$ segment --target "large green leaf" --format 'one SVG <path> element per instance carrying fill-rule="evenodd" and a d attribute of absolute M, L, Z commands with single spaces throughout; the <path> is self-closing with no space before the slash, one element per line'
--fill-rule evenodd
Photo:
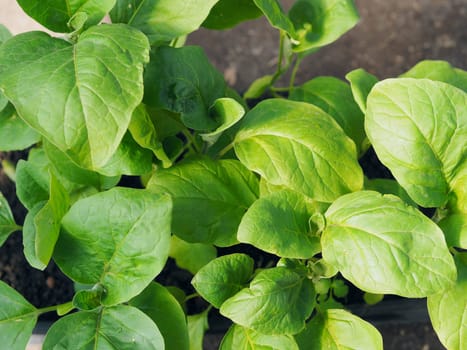
<path fill-rule="evenodd" d="M 57 242 L 54 257 L 61 270 L 76 282 L 87 284 L 101 283 L 107 292 L 101 302 L 108 306 L 124 302 L 138 294 L 147 286 L 162 269 L 168 256 L 172 202 L 168 195 L 154 194 L 144 190 L 124 188 L 114 188 L 106 192 L 99 193 L 76 202 L 62 220 L 63 229 Z"/>
<path fill-rule="evenodd" d="M 444 346 L 450 350 L 461 350 L 467 347 L 467 263 L 467 253 L 460 253 L 455 258 L 458 271 L 458 278 L 455 286 L 441 293 L 428 297 L 427 302 L 429 314 L 433 327 Z"/>
<path fill-rule="evenodd" d="M 3 348 L 11 350 L 24 350 L 33 331 L 33 329 L 37 321 L 38 314 L 33 306 L 28 302 L 17 292 L 2 281 L 0 281 L 0 341 Z"/>
<path fill-rule="evenodd" d="M 238 325 L 232 325 L 225 335 L 220 346 L 219 350 L 299 350 L 296 342 L 292 336 L 288 335 L 265 335 Z"/>
<path fill-rule="evenodd" d="M 424 207 L 440 207 L 446 204 L 450 192 L 458 174 L 467 168 L 467 149 L 464 144 L 467 137 L 467 93 L 445 83 L 422 79 L 400 78 L 386 80 L 376 84 L 368 97 L 365 124 L 367 134 L 381 162 L 389 168 L 394 176 L 415 202 Z"/>
<path fill-rule="evenodd" d="M 1 103 L 2 96 L 0 91 L 0 151 L 5 151 L 22 150 L 40 141 L 40 135 L 23 121 L 18 115 L 12 104 L 7 104 L 5 108 L 2 109 Z"/>
<path fill-rule="evenodd" d="M 360 68 L 352 71 L 346 74 L 345 78 L 350 82 L 352 94 L 355 101 L 358 105 L 364 114 L 366 110 L 366 103 L 368 95 L 373 87 L 378 81 L 377 77 L 367 72 L 364 69 Z"/>
<path fill-rule="evenodd" d="M 190 350 L 203 350 L 203 341 L 205 333 L 209 328 L 208 319 L 208 315 L 209 309 L 206 310 L 198 314 L 188 316 L 187 319 L 188 325 L 189 337 L 190 347 L 189 345 Z"/>
<path fill-rule="evenodd" d="M 226 86 L 223 76 L 212 66 L 202 48 L 197 46 L 188 46 L 180 48 L 161 47 L 152 51 L 151 60 L 145 71 L 145 93 L 144 100 L 147 105 L 166 109 L 173 112 L 180 113 L 182 121 L 187 127 L 198 130 L 211 131 L 218 127 L 219 123 L 209 115 L 209 109 L 216 99 L 224 97 Z"/>
<path fill-rule="evenodd" d="M 254 19 L 262 15 L 262 13 L 255 4 L 253 0 L 219 0 L 215 6 L 210 11 L 209 15 L 203 23 L 202 26 L 210 29 L 225 29 L 233 27 L 239 23 L 248 20 Z"/>
<path fill-rule="evenodd" d="M 141 311 L 131 306 L 123 305 L 107 308 L 102 308 L 96 311 L 83 311 L 66 316 L 54 323 L 47 333 L 43 346 L 43 350 L 62 349 L 76 350 L 81 349 L 103 350 L 118 349 L 147 350 L 159 350 L 164 349 L 164 340 L 159 330 L 152 320 Z"/>
<path fill-rule="evenodd" d="M 270 335 L 295 334 L 301 331 L 305 326 L 305 320 L 310 316 L 314 306 L 315 294 L 311 281 L 284 267 L 276 267 L 259 272 L 251 283 L 249 288 L 245 288 L 224 302 L 220 309 L 221 314 L 229 318 L 240 325 L 258 332 Z"/>
<path fill-rule="evenodd" d="M 205 265 L 217 257 L 217 250 L 213 245 L 200 243 L 189 243 L 184 241 L 176 236 L 172 236 L 170 245 L 169 256 L 174 259 L 178 267 L 185 269 L 192 273 L 194 275 Z"/>
<path fill-rule="evenodd" d="M 324 349 L 331 350 L 364 349 L 379 350 L 383 350 L 383 343 L 382 336 L 374 326 L 349 312 L 341 309 L 329 309 L 315 316 L 307 325 L 306 329 L 295 337 L 300 350 L 320 350 Z"/>
<path fill-rule="evenodd" d="M 148 41 L 142 33 L 126 25 L 103 25 L 93 27 L 81 34 L 75 45 L 61 39 L 53 38 L 42 32 L 32 32 L 19 35 L 13 38 L 0 47 L 0 88 L 14 105 L 20 117 L 78 163 L 86 167 L 96 169 L 104 166 L 115 152 L 129 125 L 133 111 L 141 101 L 143 93 L 143 64 L 148 61 Z"/>
<path fill-rule="evenodd" d="M 211 9 L 219 0 L 205 0 L 201 1 L 195 0 L 117 0 L 117 4 L 110 13 L 110 17 L 114 23 L 126 23 L 137 28 L 147 35 L 152 44 L 171 40 L 188 34 L 198 29 L 203 22 L 208 16 Z"/>
<path fill-rule="evenodd" d="M 9 205 L 7 201 L 0 191 L 0 246 L 2 246 L 5 241 L 9 236 L 12 233 L 22 228 L 16 224 Z"/>
<path fill-rule="evenodd" d="M 296 36 L 295 29 L 293 24 L 289 18 L 284 12 L 281 5 L 280 1 L 276 0 L 253 0 L 257 7 L 261 10 L 268 20 L 271 26 L 284 31 L 291 37 L 293 38 Z"/>
<path fill-rule="evenodd" d="M 359 17 L 353 0 L 297 0 L 289 12 L 289 16 L 295 27 L 297 44 L 293 49 L 297 52 L 301 52 L 319 48 L 335 41 L 341 36 L 357 24 Z"/>
<path fill-rule="evenodd" d="M 242 289 L 243 289 L 253 274 L 254 260 L 247 255 L 237 253 L 220 257 L 212 261 L 199 270 L 191 282 L 199 294 L 211 304 L 219 309 L 223 302 L 234 295 Z"/>
<path fill-rule="evenodd" d="M 363 191 L 345 195 L 334 202 L 325 213 L 327 224 L 321 239 L 323 259 L 338 268 L 344 277 L 364 291 L 383 294 L 395 294 L 407 297 L 423 297 L 440 292 L 452 286 L 456 278 L 456 271 L 453 259 L 448 249 L 442 232 L 439 227 L 415 208 L 406 204 L 400 199 L 392 195 L 384 195 L 371 191 Z"/>
<path fill-rule="evenodd" d="M 235 138 L 235 152 L 242 163 L 249 169 L 258 173 L 273 185 L 283 185 L 321 202 L 331 202 L 343 194 L 361 189 L 363 182 L 363 175 L 362 170 L 358 163 L 355 144 L 346 135 L 334 119 L 320 109 L 307 103 L 276 99 L 272 99 L 261 102 L 244 117 L 239 130 Z"/>
<path fill-rule="evenodd" d="M 85 16 L 86 25 L 89 26 L 99 23 L 115 4 L 115 0 L 44 0 L 40 1 L 32 0 L 17 0 L 18 3 L 27 14 L 45 27 L 55 32 L 70 32 L 77 28 L 73 28 L 69 25 L 71 20 L 77 16 Z"/>
<path fill-rule="evenodd" d="M 320 108 L 334 118 L 346 133 L 356 144 L 358 154 L 361 155 L 366 151 L 369 146 L 364 129 L 364 116 L 359 107 L 354 100 L 350 87 L 348 84 L 336 78 L 330 77 L 317 77 L 300 86 L 293 89 L 290 94 L 290 100 L 302 101 L 310 103 Z"/>
<path fill-rule="evenodd" d="M 174 203 L 172 229 L 173 233 L 186 241 L 194 243 L 211 243 L 221 246 L 228 246 L 237 243 L 236 232 L 242 217 L 250 205 L 256 200 L 259 190 L 258 179 L 239 162 L 235 160 L 226 160 L 214 161 L 206 158 L 184 161 L 171 168 L 156 171 L 148 184 L 148 189 L 166 192 L 172 196 Z"/>
<path fill-rule="evenodd" d="M 307 259 L 312 257 L 321 251 L 319 237 L 311 229 L 309 223 L 310 218 L 314 213 L 314 207 L 313 202 L 300 194 L 289 190 L 282 190 L 263 197 L 254 202 L 242 219 L 239 227 L 237 236 L 239 241 L 245 243 L 249 243 L 262 250 L 286 258 Z"/>
<path fill-rule="evenodd" d="M 141 310 L 155 322 L 161 333 L 164 339 L 165 345 L 165 350 L 189 350 L 189 343 L 187 323 L 185 313 L 176 299 L 165 287 L 157 283 L 151 283 L 141 294 L 130 300 L 129 304 Z"/>
<path fill-rule="evenodd" d="M 421 79 L 423 78 L 447 83 L 467 92 L 467 72 L 458 68 L 454 67 L 445 61 L 435 60 L 425 60 L 418 63 L 408 71 L 400 76 L 404 78 L 414 78 Z"/>

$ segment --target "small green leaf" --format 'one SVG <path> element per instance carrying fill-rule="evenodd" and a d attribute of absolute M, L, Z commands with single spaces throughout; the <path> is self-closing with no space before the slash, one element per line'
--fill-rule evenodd
<path fill-rule="evenodd" d="M 382 301 L 384 297 L 384 294 L 377 294 L 365 292 L 363 296 L 363 298 L 366 304 L 370 305 L 374 305 Z"/>
<path fill-rule="evenodd" d="M 0 45 L 1 45 L 7 40 L 12 37 L 12 35 L 8 29 L 4 25 L 0 23 Z"/>
<path fill-rule="evenodd" d="M 36 308 L 28 302 L 17 292 L 2 281 L 0 281 L 0 342 L 3 348 L 11 350 L 24 350 L 33 331 L 33 329 L 37 321 L 38 314 Z"/>
<path fill-rule="evenodd" d="M 6 99 L 5 108 L 2 108 L 2 98 L 3 96 L 0 91 L 0 151 L 5 151 L 22 150 L 40 141 L 40 135 L 25 123 L 18 115 L 13 105 L 12 104 L 8 104 Z"/>
<path fill-rule="evenodd" d="M 195 0 L 117 0 L 116 6 L 110 11 L 110 16 L 113 23 L 126 23 L 140 30 L 147 35 L 152 44 L 171 41 L 171 40 L 188 34 L 198 29 L 207 17 L 212 8 L 220 0 L 205 0 L 201 1 Z"/>
<path fill-rule="evenodd" d="M 17 225 L 12 214 L 10 207 L 6 199 L 0 191 L 0 248 L 12 232 L 22 229 Z"/>
<path fill-rule="evenodd" d="M 293 89 L 290 94 L 290 99 L 310 103 L 320 108 L 334 118 L 344 131 L 356 144 L 358 154 L 363 155 L 369 146 L 364 129 L 364 116 L 353 98 L 350 86 L 346 83 L 334 77 L 317 77 L 300 86 Z"/>
<path fill-rule="evenodd" d="M 161 333 L 164 339 L 165 345 L 165 350 L 189 350 L 189 343 L 187 322 L 185 314 L 179 303 L 165 287 L 157 283 L 153 282 L 140 294 L 128 302 L 130 305 L 136 307 L 150 317 L 155 322 Z"/>
<path fill-rule="evenodd" d="M 192 284 L 200 295 L 211 304 L 217 308 L 220 308 L 223 302 L 234 295 L 245 287 L 253 274 L 254 260 L 247 255 L 237 253 L 220 257 L 212 261 L 199 270 L 192 280 Z"/>
<path fill-rule="evenodd" d="M 208 16 L 201 26 L 211 29 L 225 29 L 233 27 L 242 22 L 256 18 L 262 15 L 262 13 L 255 4 L 253 0 L 219 0 L 211 10 Z"/>
<path fill-rule="evenodd" d="M 259 78 L 252 82 L 245 93 L 244 94 L 244 99 L 256 99 L 261 97 L 271 85 L 273 81 L 274 76 L 272 75 L 266 75 L 264 76 Z"/>
<path fill-rule="evenodd" d="M 366 104 L 367 98 L 371 90 L 375 84 L 379 81 L 377 77 L 367 72 L 364 69 L 360 68 L 352 71 L 346 74 L 345 78 L 350 82 L 352 94 L 355 101 L 358 105 L 363 113 L 367 112 L 366 111 Z"/>
<path fill-rule="evenodd" d="M 236 233 L 242 217 L 248 208 L 256 199 L 258 195 L 258 179 L 239 162 L 235 160 L 226 160 L 214 161 L 207 158 L 184 161 L 168 169 L 161 169 L 155 172 L 148 185 L 149 190 L 163 191 L 171 195 L 174 202 L 172 232 L 187 242 L 196 243 L 210 243 L 220 246 L 228 246 L 237 243 Z"/>
<path fill-rule="evenodd" d="M 0 47 L 0 89 L 4 89 L 4 94 L 15 106 L 19 116 L 77 163 L 86 168 L 97 169 L 104 166 L 116 151 L 129 125 L 133 111 L 140 104 L 143 94 L 143 64 L 149 60 L 149 44 L 145 36 L 137 30 L 125 25 L 103 25 L 92 27 L 81 34 L 76 44 L 52 37 L 42 32 L 31 32 L 17 35 Z"/>
<path fill-rule="evenodd" d="M 293 336 L 287 335 L 265 335 L 238 325 L 232 325 L 225 335 L 220 346 L 219 350 L 299 350 L 298 346 Z"/>
<path fill-rule="evenodd" d="M 126 188 L 114 188 L 108 191 L 91 196 L 76 202 L 62 220 L 63 229 L 56 245 L 54 259 L 63 272 L 75 281 L 87 284 L 101 283 L 106 291 L 101 304 L 109 306 L 124 302 L 138 294 L 153 280 L 162 269 L 168 257 L 172 203 L 168 195 L 155 194 L 142 190 Z"/>
<path fill-rule="evenodd" d="M 467 214 L 457 213 L 459 214 L 452 214 L 441 220 L 438 224 L 443 231 L 445 235 L 448 246 L 452 247 L 456 247 L 464 249 L 467 249 Z"/>
<path fill-rule="evenodd" d="M 368 98 L 365 126 L 369 138 L 381 162 L 390 169 L 395 178 L 415 202 L 424 207 L 441 207 L 445 205 L 457 177 L 467 165 L 467 150 L 464 146 L 467 138 L 467 93 L 447 84 L 426 79 L 399 78 L 382 81 L 375 85 Z"/>
<path fill-rule="evenodd" d="M 241 104 L 231 98 L 220 98 L 215 100 L 213 104 L 209 109 L 209 112 L 219 125 L 216 130 L 208 133 L 200 134 L 203 140 L 207 142 L 209 145 L 213 145 L 219 138 L 223 132 L 229 129 L 241 119 L 245 114 L 245 110 Z"/>
<path fill-rule="evenodd" d="M 277 99 L 270 99 L 260 103 L 245 116 L 240 125 L 240 129 L 235 138 L 235 153 L 243 164 L 249 169 L 258 173 L 273 185 L 283 185 L 320 202 L 331 202 L 343 194 L 361 189 L 363 182 L 363 172 L 357 161 L 356 147 L 353 141 L 347 137 L 341 128 L 334 119 L 320 109 L 307 103 Z"/>
<path fill-rule="evenodd" d="M 466 348 L 467 344 L 467 324 L 465 321 L 467 318 L 467 253 L 460 253 L 455 257 L 458 273 L 457 283 L 451 288 L 441 293 L 428 297 L 427 302 L 428 310 L 433 327 L 442 343 L 447 348 L 451 350 L 461 350 Z"/>
<path fill-rule="evenodd" d="M 37 256 L 36 247 L 36 227 L 34 221 L 36 215 L 44 206 L 48 202 L 42 201 L 35 204 L 32 208 L 28 210 L 23 226 L 23 251 L 26 259 L 31 266 L 41 270 L 45 269 L 43 262 L 41 262 Z"/>
<path fill-rule="evenodd" d="M 363 191 L 342 196 L 331 205 L 325 214 L 327 226 L 321 238 L 323 259 L 337 267 L 345 278 L 364 291 L 375 293 L 400 295 L 406 297 L 425 297 L 451 287 L 455 281 L 456 273 L 454 262 L 445 242 L 443 234 L 439 227 L 415 208 L 406 204 L 400 199 L 391 195 L 384 195 L 371 191 Z"/>
<path fill-rule="evenodd" d="M 176 236 L 172 236 L 170 245 L 169 256 L 174 259 L 179 267 L 187 270 L 194 275 L 205 265 L 217 257 L 217 252 L 215 247 L 209 244 L 197 243 L 189 243 L 182 240 Z"/>
<path fill-rule="evenodd" d="M 192 350 L 203 350 L 203 341 L 205 333 L 209 328 L 208 319 L 208 309 L 196 315 L 191 315 L 187 317 L 189 336 L 189 340 L 190 344 L 189 349 Z"/>
<path fill-rule="evenodd" d="M 307 325 L 306 329 L 295 337 L 300 349 L 301 350 L 320 350 L 324 349 L 333 350 L 358 349 L 362 349 L 383 350 L 383 343 L 382 336 L 374 326 L 347 311 L 339 309 L 329 309 L 315 316 Z"/>
<path fill-rule="evenodd" d="M 253 0 L 257 7 L 261 10 L 268 20 L 271 26 L 278 29 L 286 32 L 290 37 L 294 38 L 296 35 L 294 25 L 288 17 L 284 12 L 281 5 L 280 1 L 276 0 Z"/>
<path fill-rule="evenodd" d="M 210 131 L 219 126 L 218 122 L 209 115 L 209 109 L 218 98 L 224 97 L 226 86 L 223 76 L 212 66 L 202 48 L 197 46 L 188 46 L 180 48 L 174 48 L 165 46 L 151 51 L 151 60 L 145 70 L 145 90 L 144 101 L 147 105 L 164 109 L 181 114 L 182 121 L 187 127 L 197 130 Z"/>
<path fill-rule="evenodd" d="M 306 319 L 310 316 L 314 307 L 315 293 L 311 282 L 298 274 L 284 267 L 276 267 L 259 272 L 251 283 L 249 288 L 245 288 L 224 302 L 220 309 L 221 314 L 242 326 L 269 335 L 275 335 L 296 334 L 304 328 Z"/>
<path fill-rule="evenodd" d="M 73 298 L 72 303 L 74 307 L 79 309 L 88 311 L 93 310 L 101 306 L 101 301 L 104 295 L 105 295 L 105 291 L 104 287 L 100 284 L 96 284 L 90 289 L 83 289 L 78 291 Z"/>
<path fill-rule="evenodd" d="M 125 305 L 119 305 L 108 308 L 104 308 L 94 311 L 83 311 L 71 314 L 62 318 L 53 324 L 47 333 L 43 345 L 43 350 L 64 349 L 92 349 L 97 350 L 120 349 L 145 350 L 157 350 L 164 349 L 164 340 L 159 330 L 152 320 L 141 311 L 133 307 Z"/>
<path fill-rule="evenodd" d="M 243 217 L 238 230 L 237 236 L 239 241 L 244 243 L 248 243 L 264 251 L 286 258 L 307 259 L 312 257 L 321 251 L 319 239 L 315 232 L 311 232 L 309 224 L 309 219 L 314 213 L 314 207 L 312 201 L 308 200 L 302 194 L 288 190 L 282 190 L 261 198 L 254 202 Z"/>
<path fill-rule="evenodd" d="M 425 60 L 418 63 L 408 71 L 401 75 L 400 77 L 406 78 L 427 79 L 444 82 L 454 86 L 466 92 L 467 92 L 467 72 L 463 70 L 451 66 L 448 62 L 439 60 Z"/>
<path fill-rule="evenodd" d="M 292 48 L 296 52 L 302 52 L 322 47 L 335 41 L 358 23 L 359 16 L 353 0 L 322 0 L 318 1 L 312 0 L 297 0 L 289 12 L 289 16 L 295 27 L 297 44 Z"/>

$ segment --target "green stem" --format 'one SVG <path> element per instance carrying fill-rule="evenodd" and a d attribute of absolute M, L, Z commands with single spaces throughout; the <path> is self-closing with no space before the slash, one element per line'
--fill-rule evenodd
<path fill-rule="evenodd" d="M 14 165 L 9 161 L 5 159 L 1 161 L 1 165 L 3 169 L 4 172 L 12 182 L 16 182 L 16 169 Z"/>
<path fill-rule="evenodd" d="M 199 153 L 198 154 L 202 152 L 202 149 L 200 145 L 199 146 L 196 140 L 196 137 L 193 135 L 191 133 L 188 129 L 186 129 L 182 131 L 188 141 L 188 143 L 195 153 Z"/>
<path fill-rule="evenodd" d="M 72 301 L 62 304 L 51 306 L 46 307 L 37 309 L 37 313 L 40 315 L 41 314 L 52 312 L 57 312 L 58 309 L 64 309 L 71 308 L 73 304 L 72 305 Z"/>
<path fill-rule="evenodd" d="M 187 296 L 186 295 L 185 302 L 186 302 L 192 299 L 196 298 L 200 296 L 198 293 L 195 293 L 191 294 Z"/>
<path fill-rule="evenodd" d="M 292 90 L 294 87 L 296 76 L 300 65 L 304 57 L 300 56 L 297 56 L 293 69 L 291 75 L 289 86 L 289 90 Z"/>
<path fill-rule="evenodd" d="M 221 150 L 218 154 L 219 157 L 221 157 L 225 155 L 229 150 L 233 148 L 234 144 L 234 142 L 233 142 L 229 144 Z"/>

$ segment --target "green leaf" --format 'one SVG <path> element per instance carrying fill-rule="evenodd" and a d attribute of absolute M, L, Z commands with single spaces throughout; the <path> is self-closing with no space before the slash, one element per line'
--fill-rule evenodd
<path fill-rule="evenodd" d="M 195 243 L 189 243 L 182 240 L 176 236 L 172 236 L 170 245 L 169 256 L 174 259 L 179 267 L 187 270 L 194 275 L 205 265 L 217 257 L 217 251 L 215 247 L 209 244 Z"/>
<path fill-rule="evenodd" d="M 277 0 L 253 0 L 257 7 L 261 10 L 268 20 L 271 26 L 278 29 L 286 32 L 289 36 L 293 38 L 296 36 L 295 29 L 293 24 L 289 18 L 284 12 L 282 8 L 281 3 Z"/>
<path fill-rule="evenodd" d="M 221 314 L 242 326 L 269 335 L 296 334 L 304 328 L 306 319 L 310 316 L 314 307 L 315 293 L 312 284 L 309 280 L 286 268 L 276 267 L 259 272 L 251 283 L 249 288 L 245 288 L 224 302 L 220 309 Z"/>
<path fill-rule="evenodd" d="M 40 135 L 25 123 L 18 115 L 13 105 L 5 103 L 6 107 L 2 109 L 2 96 L 0 91 L 0 151 L 5 151 L 22 150 L 40 141 Z"/>
<path fill-rule="evenodd" d="M 244 94 L 244 99 L 256 99 L 261 97 L 271 85 L 273 81 L 274 77 L 273 75 L 266 75 L 264 76 L 259 78 L 253 81 Z"/>
<path fill-rule="evenodd" d="M 452 214 L 441 220 L 438 224 L 443 231 L 445 235 L 448 246 L 452 247 L 456 247 L 460 248 L 467 249 L 467 214 L 457 213 L 459 214 Z"/>
<path fill-rule="evenodd" d="M 0 45 L 1 45 L 10 38 L 12 37 L 12 35 L 8 29 L 4 25 L 0 23 Z"/>
<path fill-rule="evenodd" d="M 130 305 L 138 308 L 151 318 L 155 322 L 161 333 L 164 339 L 165 345 L 165 350 L 189 350 L 189 346 L 188 329 L 185 314 L 179 303 L 166 288 L 159 284 L 153 282 L 139 295 L 129 301 Z"/>
<path fill-rule="evenodd" d="M 147 286 L 162 269 L 168 257 L 172 203 L 168 195 L 155 194 L 142 190 L 126 188 L 115 188 L 80 200 L 73 205 L 62 221 L 63 228 L 56 246 L 54 258 L 61 270 L 74 281 L 86 284 L 102 284 L 106 291 L 101 304 L 108 306 L 124 302 L 138 294 Z"/>
<path fill-rule="evenodd" d="M 217 308 L 220 308 L 223 302 L 234 295 L 242 289 L 243 289 L 253 274 L 254 266 L 254 260 L 247 255 L 238 253 L 223 256 L 213 260 L 199 270 L 192 280 L 192 284 L 200 295 L 211 304 Z"/>
<path fill-rule="evenodd" d="M 301 259 L 309 259 L 321 251 L 319 239 L 311 229 L 309 223 L 310 218 L 314 213 L 314 207 L 311 201 L 299 193 L 288 190 L 282 190 L 261 198 L 254 202 L 243 217 L 238 230 L 237 237 L 240 242 L 248 243 L 264 251 L 283 257 Z"/>
<path fill-rule="evenodd" d="M 38 313 L 34 306 L 25 300 L 22 295 L 21 295 L 2 281 L 0 281 L 0 341 L 3 348 L 14 350 L 24 350 L 32 333 L 37 320 Z"/>
<path fill-rule="evenodd" d="M 291 335 L 265 335 L 238 325 L 232 325 L 225 335 L 220 346 L 219 350 L 299 350 L 297 343 Z"/>
<path fill-rule="evenodd" d="M 164 47 L 151 51 L 151 60 L 145 70 L 145 92 L 144 101 L 147 105 L 164 109 L 181 114 L 181 119 L 186 126 L 196 130 L 211 131 L 218 127 L 219 123 L 209 115 L 209 107 L 219 98 L 224 97 L 226 86 L 223 76 L 212 66 L 202 48 L 197 46 L 188 46 L 180 48 Z"/>
<path fill-rule="evenodd" d="M 249 169 L 258 173 L 273 185 L 283 185 L 291 189 L 304 194 L 312 199 L 323 202 L 331 202 L 343 194 L 361 189 L 363 182 L 363 173 L 357 161 L 356 148 L 354 143 L 345 134 L 333 118 L 318 108 L 307 103 L 276 99 L 272 99 L 261 102 L 244 117 L 239 130 L 235 138 L 235 153 L 243 164 Z"/>
<path fill-rule="evenodd" d="M 400 78 L 385 80 L 375 85 L 368 98 L 365 125 L 368 136 L 381 162 L 390 169 L 396 179 L 415 202 L 424 207 L 440 207 L 445 205 L 457 175 L 466 167 L 467 150 L 464 146 L 467 138 L 467 94 L 450 85 L 425 79 Z"/>
<path fill-rule="evenodd" d="M 456 273 L 454 262 L 445 242 L 443 234 L 439 227 L 415 208 L 406 204 L 400 198 L 390 195 L 384 195 L 371 191 L 363 191 L 342 196 L 331 205 L 326 213 L 327 226 L 321 238 L 323 259 L 338 268 L 345 278 L 364 291 L 383 294 L 394 294 L 406 297 L 425 297 L 451 287 L 455 281 Z"/>
<path fill-rule="evenodd" d="M 84 289 L 77 291 L 73 298 L 72 303 L 74 307 L 79 309 L 88 311 L 93 310 L 101 306 L 102 297 L 105 295 L 105 291 L 104 287 L 100 284 L 96 284 L 90 289 Z"/>
<path fill-rule="evenodd" d="M 339 309 L 329 309 L 315 316 L 307 325 L 306 329 L 295 337 L 300 349 L 303 350 L 317 350 L 326 349 L 333 350 L 356 349 L 362 349 L 383 350 L 383 344 L 382 336 L 374 326 L 347 311 Z"/>
<path fill-rule="evenodd" d="M 62 349 L 93 349 L 97 350 L 120 349 L 145 350 L 157 350 L 164 349 L 164 340 L 159 330 L 152 320 L 141 311 L 133 307 L 125 305 L 118 305 L 118 306 L 107 308 L 102 308 L 97 311 L 83 311 L 66 316 L 62 318 L 53 324 L 47 333 L 43 346 L 43 350 Z"/>
<path fill-rule="evenodd" d="M 384 297 L 384 294 L 376 294 L 365 292 L 363 296 L 364 302 L 368 305 L 374 305 L 382 301 Z"/>
<path fill-rule="evenodd" d="M 228 246 L 237 243 L 236 233 L 242 217 L 248 208 L 256 199 L 258 195 L 258 179 L 239 162 L 235 160 L 226 160 L 214 161 L 207 158 L 201 158 L 182 162 L 168 169 L 162 169 L 155 172 L 148 185 L 148 189 L 170 194 L 174 202 L 172 232 L 187 242 L 196 243 L 210 243 L 220 246 Z"/>
<path fill-rule="evenodd" d="M 22 229 L 17 225 L 12 214 L 10 207 L 6 199 L 0 191 L 0 248 L 12 232 Z"/>
<path fill-rule="evenodd" d="M 467 72 L 463 70 L 451 66 L 448 62 L 439 60 L 425 60 L 418 63 L 408 71 L 401 75 L 400 77 L 407 78 L 428 79 L 447 83 L 467 92 Z"/>
<path fill-rule="evenodd" d="M 353 0 L 297 0 L 289 12 L 289 16 L 295 27 L 297 44 L 292 48 L 296 52 L 302 52 L 322 47 L 335 41 L 358 23 L 359 16 Z"/>
<path fill-rule="evenodd" d="M 110 13 L 111 20 L 115 23 L 126 23 L 140 30 L 147 35 L 152 44 L 171 40 L 188 34 L 198 29 L 208 16 L 211 9 L 219 0 L 206 0 L 202 1 L 194 0 L 117 0 L 116 5 Z"/>
<path fill-rule="evenodd" d="M 417 208 L 417 205 L 410 197 L 404 189 L 400 186 L 398 182 L 392 179 L 365 179 L 364 186 L 365 190 L 369 190 L 378 192 L 382 194 L 391 194 L 396 196 L 400 198 L 405 202 Z"/>
<path fill-rule="evenodd" d="M 9 143 L 3 141 L 3 138 L 9 135 L 5 133 L 5 136 L 1 131 L 4 117 L 5 118 L 10 117 L 10 113 L 6 116 L 2 115 L 4 111 L 3 110 L 7 105 L 8 104 L 8 100 L 3 94 L 1 90 L 0 91 L 0 145 L 7 144 Z M 12 37 L 12 35 L 6 27 L 0 23 L 0 46 L 7 40 Z M 0 147 L 3 151 L 3 146 L 0 146 Z"/>
<path fill-rule="evenodd" d="M 215 100 L 213 104 L 209 109 L 210 116 L 211 114 L 214 120 L 216 120 L 219 125 L 216 130 L 208 133 L 200 134 L 203 140 L 207 142 L 209 145 L 213 145 L 219 138 L 223 132 L 229 129 L 241 119 L 245 114 L 245 110 L 243 106 L 232 98 L 220 98 Z"/>
<path fill-rule="evenodd" d="M 352 71 L 346 74 L 345 78 L 350 82 L 352 94 L 355 101 L 358 105 L 361 111 L 364 113 L 366 112 L 366 104 L 367 98 L 370 92 L 373 87 L 378 81 L 377 77 L 367 72 L 364 69 L 360 68 Z"/>
<path fill-rule="evenodd" d="M 262 13 L 255 4 L 253 0 L 219 0 L 210 11 L 209 15 L 203 23 L 202 26 L 206 28 L 219 30 L 231 28 L 244 21 L 254 19 L 262 15 Z"/>
<path fill-rule="evenodd" d="M 348 84 L 334 77 L 317 77 L 300 86 L 293 89 L 288 99 L 310 103 L 320 108 L 334 118 L 344 131 L 355 143 L 357 147 L 357 152 L 360 156 L 366 151 L 369 145 L 364 129 L 364 116 L 353 98 L 351 90 Z"/>
<path fill-rule="evenodd" d="M 44 0 L 40 1 L 30 0 L 18 0 L 17 2 L 28 15 L 47 28 L 55 32 L 63 33 L 72 31 L 78 28 L 73 28 L 68 24 L 78 15 L 85 15 L 87 27 L 98 24 L 111 9 L 115 5 L 115 0 Z"/>
<path fill-rule="evenodd" d="M 189 340 L 190 344 L 189 349 L 192 350 L 203 350 L 203 341 L 205 332 L 209 329 L 208 318 L 208 314 L 209 308 L 201 313 L 195 315 L 191 315 L 187 317 L 189 336 Z"/>
<path fill-rule="evenodd" d="M 458 271 L 458 278 L 455 286 L 441 293 L 428 297 L 427 302 L 428 310 L 432 324 L 440 340 L 445 347 L 451 350 L 461 350 L 466 348 L 467 344 L 467 324 L 465 321 L 467 318 L 467 253 L 460 253 L 455 259 Z"/>
<path fill-rule="evenodd" d="M 129 130 L 133 138 L 140 146 L 151 150 L 154 154 L 162 163 L 164 168 L 170 167 L 172 165 L 172 161 L 168 157 L 163 148 L 162 142 L 157 132 L 154 124 L 144 105 L 141 104 L 134 112 L 129 126 Z"/>
<path fill-rule="evenodd" d="M 42 263 L 37 256 L 36 249 L 36 227 L 34 221 L 36 215 L 44 206 L 48 202 L 42 201 L 37 203 L 30 209 L 29 209 L 24 221 L 22 235 L 23 233 L 23 251 L 26 259 L 31 266 L 41 270 L 42 270 L 46 267 Z"/>
<path fill-rule="evenodd" d="M 14 105 L 20 117 L 76 162 L 87 168 L 96 169 L 104 166 L 116 151 L 129 125 L 132 113 L 141 101 L 143 94 L 143 64 L 147 62 L 149 44 L 143 34 L 125 25 L 104 25 L 93 27 L 81 34 L 75 45 L 61 39 L 53 38 L 42 32 L 32 32 L 18 35 L 0 47 L 0 89 L 4 89 L 4 94 Z"/>

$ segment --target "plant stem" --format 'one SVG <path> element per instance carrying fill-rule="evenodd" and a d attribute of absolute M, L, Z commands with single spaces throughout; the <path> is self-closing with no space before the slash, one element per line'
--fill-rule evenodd
<path fill-rule="evenodd" d="M 229 144 L 220 151 L 218 155 L 220 157 L 224 156 L 229 150 L 233 148 L 234 144 L 234 142 L 233 142 Z"/>
<path fill-rule="evenodd" d="M 40 314 L 38 315 L 50 312 L 57 312 L 58 309 L 66 309 L 71 307 L 72 305 L 72 301 L 65 303 L 46 307 L 37 309 L 37 313 Z"/>
<path fill-rule="evenodd" d="M 298 55 L 295 62 L 294 66 L 292 70 L 289 86 L 289 90 L 292 90 L 294 87 L 296 76 L 297 73 L 300 65 L 303 59 L 303 56 Z"/>
<path fill-rule="evenodd" d="M 1 165 L 3 169 L 4 172 L 12 182 L 16 182 L 16 169 L 14 165 L 9 161 L 5 159 L 1 161 Z"/>
<path fill-rule="evenodd" d="M 200 296 L 198 293 L 194 293 L 192 294 L 191 294 L 187 296 L 186 295 L 185 302 L 186 302 L 190 300 Z"/>

